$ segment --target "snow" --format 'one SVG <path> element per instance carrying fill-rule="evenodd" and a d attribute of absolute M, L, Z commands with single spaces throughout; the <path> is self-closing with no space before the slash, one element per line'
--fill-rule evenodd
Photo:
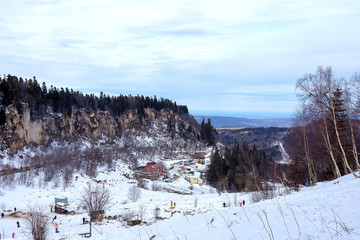
<path fill-rule="evenodd" d="M 348 175 L 332 181 L 320 183 L 313 187 L 305 187 L 297 192 L 257 203 L 252 202 L 251 193 L 223 193 L 219 195 L 210 186 L 191 185 L 182 178 L 170 183 L 159 181 L 155 182 L 158 186 L 192 194 L 186 195 L 161 191 L 152 191 L 151 187 L 154 182 L 147 183 L 149 190 L 141 189 L 141 198 L 135 202 L 131 202 L 127 195 L 129 187 L 136 184 L 136 180 L 127 179 L 123 174 L 131 172 L 126 165 L 118 162 L 113 172 L 101 168 L 96 180 L 103 180 L 103 185 L 112 192 L 112 204 L 106 211 L 106 216 L 123 215 L 127 212 L 138 213 L 140 208 L 145 208 L 144 220 L 147 224 L 130 227 L 123 221 L 105 219 L 101 222 L 93 224 L 92 239 L 150 239 L 153 235 L 155 239 L 277 239 L 360 239 L 360 217 L 358 210 L 360 203 L 360 180 Z M 15 232 L 15 239 L 26 239 L 26 230 L 25 213 L 32 207 L 40 207 L 49 218 L 49 239 L 84 239 L 78 234 L 88 232 L 89 224 L 82 225 L 82 218 L 88 216 L 81 206 L 80 198 L 81 192 L 87 183 L 95 180 L 75 173 L 72 183 L 66 189 L 62 186 L 56 187 L 54 182 L 44 186 L 37 186 L 38 179 L 34 179 L 35 185 L 30 187 L 20 185 L 11 187 L 5 185 L 0 192 L 0 209 L 5 208 L 5 217 L 0 219 L 0 232 L 3 239 L 10 239 L 11 234 Z M 76 211 L 77 215 L 66 215 L 56 214 L 57 220 L 51 222 L 55 214 L 49 210 L 56 196 L 68 197 L 70 205 L 68 209 Z M 154 211 L 156 207 L 160 208 L 160 216 L 163 220 L 154 220 Z M 60 233 L 55 233 L 54 227 L 55 223 L 59 224 Z M 176 208 L 170 209 L 171 201 L 176 202 Z M 18 212 L 17 216 L 12 216 L 15 206 Z M 180 163 L 175 158 L 169 165 Z M 246 205 L 241 207 L 239 203 L 245 199 Z M 20 222 L 20 229 L 16 225 L 16 221 Z M 41 173 L 36 178 L 42 178 Z M 223 207 L 224 201 L 227 206 Z"/>
<path fill-rule="evenodd" d="M 288 153 L 286 152 L 284 147 L 283 146 L 282 142 L 278 141 L 277 141 L 272 145 L 274 146 L 278 146 L 282 156 L 282 158 L 279 162 L 278 160 L 277 163 L 282 164 L 289 164 L 290 162 L 290 158 Z"/>

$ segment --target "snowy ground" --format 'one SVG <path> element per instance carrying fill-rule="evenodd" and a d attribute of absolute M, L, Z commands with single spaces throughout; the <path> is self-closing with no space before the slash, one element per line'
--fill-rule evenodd
<path fill-rule="evenodd" d="M 251 203 L 250 195 L 243 193 L 229 193 L 218 195 L 211 187 L 195 185 L 193 190 L 189 189 L 190 185 L 183 178 L 171 183 L 157 182 L 159 186 L 192 192 L 192 195 L 183 195 L 161 191 L 142 190 L 141 198 L 136 202 L 129 201 L 127 195 L 129 187 L 135 184 L 135 180 L 130 180 L 121 175 L 130 171 L 124 166 L 117 166 L 117 171 L 101 171 L 97 177 L 98 180 L 107 180 L 105 187 L 109 188 L 113 196 L 112 205 L 106 212 L 106 216 L 122 215 L 128 212 L 138 213 L 141 208 L 147 209 L 143 220 L 148 223 L 141 226 L 130 227 L 120 220 L 104 220 L 99 223 L 94 223 L 91 239 L 151 239 L 204 239 L 322 239 L 360 239 L 360 216 L 358 212 L 360 204 L 360 179 L 356 180 L 351 174 L 333 181 L 319 184 L 311 188 L 304 188 L 299 192 L 269 200 L 256 203 Z M 0 191 L 0 209 L 5 208 L 5 217 L 0 219 L 0 231 L 2 239 L 11 239 L 11 234 L 15 232 L 15 239 L 28 239 L 24 213 L 31 207 L 39 206 L 49 217 L 49 239 L 84 239 L 78 234 L 88 232 L 89 224 L 82 225 L 82 218 L 87 216 L 85 212 L 81 207 L 80 197 L 81 191 L 90 179 L 85 176 L 79 176 L 75 181 L 75 176 L 72 184 L 65 189 L 61 187 L 55 188 L 52 183 L 42 187 L 37 186 L 31 187 L 19 186 L 11 189 L 5 188 Z M 54 223 L 50 221 L 56 215 L 50 211 L 50 206 L 54 201 L 54 197 L 69 197 L 70 208 L 76 211 L 77 215 L 64 215 L 56 214 L 57 218 Z M 160 216 L 165 220 L 154 220 L 154 211 L 156 207 L 160 208 Z M 60 233 L 55 233 L 54 227 L 55 223 L 59 224 Z M 169 209 L 171 201 L 176 202 L 176 208 Z M 14 211 L 15 206 L 19 212 L 14 216 L 10 216 Z M 240 207 L 239 201 L 246 201 L 245 206 Z M 16 225 L 16 221 L 20 221 L 20 229 Z M 222 207 L 224 202 L 228 204 L 226 208 Z M 153 183 L 149 183 L 150 190 Z"/>

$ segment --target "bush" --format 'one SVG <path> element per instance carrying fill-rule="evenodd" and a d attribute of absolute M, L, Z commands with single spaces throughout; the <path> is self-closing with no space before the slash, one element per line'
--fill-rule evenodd
<path fill-rule="evenodd" d="M 88 184 L 86 188 L 84 188 L 81 198 L 81 200 L 85 207 L 91 217 L 91 220 L 96 220 L 103 211 L 110 205 L 111 199 L 111 195 L 110 191 L 106 188 L 105 188 L 100 185 L 96 185 Z"/>
<path fill-rule="evenodd" d="M 130 210 L 125 210 L 118 216 L 122 219 L 121 220 L 125 222 L 129 225 L 130 223 L 134 218 L 136 214 L 134 214 L 136 213 Z"/>
<path fill-rule="evenodd" d="M 47 223 L 47 216 L 43 213 L 41 208 L 37 207 L 36 209 L 34 208 L 29 209 L 29 212 L 27 217 L 26 218 L 26 229 L 28 230 L 28 234 L 30 239 L 39 240 L 43 240 L 47 239 L 48 232 Z"/>
<path fill-rule="evenodd" d="M 147 180 L 142 178 L 138 180 L 137 187 L 145 189 L 149 189 L 147 187 Z"/>
<path fill-rule="evenodd" d="M 128 193 L 128 197 L 130 201 L 136 202 L 139 198 L 140 200 L 141 194 L 141 189 L 134 185 L 130 187 L 129 188 Z"/>
<path fill-rule="evenodd" d="M 253 192 L 250 196 L 252 203 L 256 203 L 261 201 L 264 200 L 264 196 L 259 192 Z"/>
<path fill-rule="evenodd" d="M 154 210 L 154 217 L 155 219 L 159 219 L 160 218 L 161 208 L 160 210 L 159 206 L 156 206 Z"/>
<path fill-rule="evenodd" d="M 150 187 L 152 187 L 152 191 L 161 191 L 162 189 L 162 188 L 157 182 L 153 182 L 152 186 Z"/>

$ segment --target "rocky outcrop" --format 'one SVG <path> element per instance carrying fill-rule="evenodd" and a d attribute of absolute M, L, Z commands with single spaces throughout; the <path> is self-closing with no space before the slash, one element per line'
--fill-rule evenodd
<path fill-rule="evenodd" d="M 97 111 L 89 111 L 85 109 L 81 109 L 77 110 L 73 109 L 70 115 L 65 114 L 55 113 L 49 108 L 46 115 L 39 118 L 35 118 L 31 116 L 31 112 L 28 105 L 24 104 L 20 114 L 15 106 L 9 106 L 6 110 L 6 123 L 0 128 L 1 144 L 1 150 L 9 149 L 14 153 L 24 148 L 24 146 L 32 144 L 43 145 L 47 145 L 53 141 L 58 140 L 63 140 L 72 141 L 83 138 L 90 139 L 95 141 L 104 136 L 112 138 L 121 137 L 125 130 L 131 128 L 144 129 L 153 121 L 158 120 L 166 123 L 179 120 L 179 115 L 174 113 L 170 110 L 162 110 L 158 112 L 153 109 L 145 109 L 145 117 L 140 118 L 135 112 L 130 111 L 123 114 L 117 118 L 113 117 L 109 112 Z"/>

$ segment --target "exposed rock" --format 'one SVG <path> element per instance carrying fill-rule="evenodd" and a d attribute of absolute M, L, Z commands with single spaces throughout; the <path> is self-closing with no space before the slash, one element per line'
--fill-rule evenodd
<path fill-rule="evenodd" d="M 109 112 L 99 111 L 95 112 L 84 109 L 77 110 L 73 109 L 70 115 L 65 114 L 55 113 L 49 108 L 46 115 L 41 118 L 32 117 L 31 112 L 27 104 L 23 104 L 22 114 L 20 114 L 15 106 L 10 105 L 7 109 L 6 122 L 0 129 L 0 135 L 2 139 L 1 150 L 9 149 L 14 153 L 24 148 L 24 146 L 32 144 L 43 145 L 47 145 L 55 140 L 65 140 L 69 141 L 84 138 L 90 139 L 95 141 L 104 136 L 112 138 L 121 137 L 127 129 L 136 128 L 140 130 L 144 130 L 148 124 L 156 120 L 160 120 L 166 125 L 170 120 L 175 122 L 179 120 L 179 115 L 170 110 L 162 110 L 159 112 L 149 108 L 145 110 L 145 116 L 143 119 L 131 111 L 126 112 L 116 119 Z"/>

